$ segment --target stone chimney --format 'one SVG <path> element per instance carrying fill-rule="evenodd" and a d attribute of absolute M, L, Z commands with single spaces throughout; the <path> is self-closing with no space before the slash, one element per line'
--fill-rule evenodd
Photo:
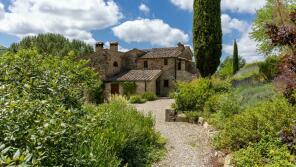
<path fill-rule="evenodd" d="M 176 45 L 178 45 L 178 49 L 182 52 L 185 50 L 185 46 L 181 43 L 180 42 Z"/>
<path fill-rule="evenodd" d="M 118 44 L 119 46 L 118 42 L 110 42 L 110 50 L 113 51 L 118 51 Z"/>
<path fill-rule="evenodd" d="M 98 52 L 104 49 L 104 43 L 102 42 L 97 42 L 95 45 L 96 52 Z"/>

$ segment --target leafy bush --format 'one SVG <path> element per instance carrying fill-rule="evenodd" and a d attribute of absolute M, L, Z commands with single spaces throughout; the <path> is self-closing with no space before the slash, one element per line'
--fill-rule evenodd
<path fill-rule="evenodd" d="M 184 111 L 202 111 L 205 103 L 210 96 L 212 95 L 213 91 L 211 88 L 211 83 L 209 79 L 205 79 L 201 79 L 195 80 L 190 83 L 177 83 L 177 92 L 175 96 L 177 110 Z"/>
<path fill-rule="evenodd" d="M 273 80 L 279 73 L 279 57 L 275 56 L 269 56 L 265 61 L 258 64 L 259 66 L 259 72 L 263 75 L 266 80 Z"/>
<path fill-rule="evenodd" d="M 268 134 L 272 136 L 276 137 L 278 132 L 283 128 L 288 126 L 295 120 L 293 120 L 296 116 L 292 106 L 283 98 L 275 98 L 275 99 L 261 103 L 256 106 L 252 106 L 246 109 L 246 111 L 228 118 L 225 122 L 223 129 L 219 135 L 215 139 L 215 145 L 219 148 L 229 148 L 234 150 L 242 148 L 246 146 L 251 143 L 255 143 L 259 141 L 264 135 Z"/>
<path fill-rule="evenodd" d="M 142 96 L 138 95 L 134 95 L 130 97 L 129 102 L 133 104 L 137 104 L 135 103 L 141 104 L 146 102 L 147 100 L 142 98 Z"/>
<path fill-rule="evenodd" d="M 131 166 L 145 166 L 150 164 L 154 161 L 159 159 L 163 154 L 164 141 L 159 134 L 154 131 L 154 120 L 150 117 L 145 117 L 134 108 L 128 105 L 124 99 L 115 97 L 109 104 L 104 104 L 98 107 L 89 105 L 85 107 L 86 113 L 91 113 L 84 118 L 81 124 L 88 124 L 88 131 L 83 131 L 82 135 L 87 137 L 79 150 L 88 150 L 91 148 L 92 153 L 90 158 L 94 159 L 101 160 L 100 165 L 105 166 L 119 166 L 115 163 L 119 162 L 122 166 L 126 165 Z M 90 156 L 90 152 L 85 151 L 80 152 L 82 157 Z M 88 166 L 97 166 L 86 161 L 84 163 L 89 163 Z M 110 164 L 110 159 L 114 161 L 115 165 Z"/>
<path fill-rule="evenodd" d="M 184 112 L 189 121 L 190 122 L 194 123 L 198 122 L 198 121 L 200 114 L 199 112 Z"/>
<path fill-rule="evenodd" d="M 95 90 L 100 87 L 101 83 L 96 73 L 86 66 L 84 61 L 78 62 L 74 60 L 73 56 L 66 57 L 50 56 L 45 56 L 39 55 L 35 50 L 22 50 L 15 54 L 6 54 L 0 57 L 0 63 L 1 67 L 0 72 L 0 106 L 1 110 L 0 115 L 0 142 L 10 149 L 0 152 L 1 162 L 4 158 L 6 164 L 12 165 L 19 164 L 23 165 L 54 166 L 117 166 L 121 165 L 136 166 L 143 166 L 148 165 L 154 160 L 161 155 L 162 140 L 159 136 L 153 129 L 153 120 L 149 117 L 145 117 L 137 112 L 134 108 L 126 104 L 126 100 L 114 100 L 109 104 L 98 106 L 84 105 L 88 98 L 88 92 Z M 23 162 L 27 158 L 28 161 Z"/>
<path fill-rule="evenodd" d="M 74 54 L 63 58 L 55 56 L 45 56 L 38 54 L 36 50 L 22 50 L 15 54 L 9 53 L 0 57 L 0 78 L 2 89 L 3 89 L 1 93 L 6 93 L 4 97 L 12 99 L 22 97 L 26 97 L 32 99 L 45 100 L 49 98 L 57 103 L 61 103 L 69 108 L 82 106 L 80 105 L 86 101 L 90 101 L 94 102 L 97 100 L 90 96 L 94 92 L 101 95 L 102 91 L 101 87 L 102 83 L 99 79 L 99 76 L 89 68 L 87 66 L 85 61 L 76 62 Z"/>
<path fill-rule="evenodd" d="M 240 150 L 234 153 L 233 164 L 237 167 L 245 167 L 264 166 L 277 167 L 281 166 L 286 167 L 291 167 L 295 166 L 296 161 L 296 157 L 290 153 L 286 146 L 283 145 L 280 141 L 268 136 L 266 136 L 259 142 L 255 144 L 252 144 L 246 148 Z"/>
<path fill-rule="evenodd" d="M 148 101 L 153 101 L 157 99 L 157 97 L 155 93 L 151 92 L 145 92 L 142 96 L 142 98 L 147 100 Z"/>
<path fill-rule="evenodd" d="M 131 96 L 130 95 L 135 93 L 137 86 L 135 82 L 124 82 L 122 83 L 121 84 L 121 85 L 123 89 L 123 94 L 127 96 Z"/>

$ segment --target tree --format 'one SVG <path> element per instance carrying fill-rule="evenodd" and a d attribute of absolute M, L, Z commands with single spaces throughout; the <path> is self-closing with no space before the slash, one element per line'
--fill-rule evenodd
<path fill-rule="evenodd" d="M 273 55 L 273 53 L 276 53 L 282 50 L 282 46 L 277 45 L 273 45 L 269 37 L 266 32 L 266 27 L 265 29 L 266 24 L 275 23 L 273 22 L 278 21 L 284 19 L 279 17 L 275 18 L 274 16 L 276 3 L 279 1 L 271 0 L 267 0 L 266 5 L 262 8 L 257 11 L 256 18 L 254 22 L 253 23 L 252 31 L 250 34 L 252 39 L 254 39 L 258 44 L 258 51 L 263 54 L 266 55 Z M 296 4 L 294 0 L 283 0 L 284 6 L 287 6 L 288 9 L 291 10 L 296 7 Z M 282 12 L 284 10 L 280 9 L 275 11 L 279 12 L 278 11 Z M 283 13 L 282 16 L 285 15 L 286 18 L 287 16 L 286 12 Z"/>
<path fill-rule="evenodd" d="M 239 62 L 238 49 L 236 39 L 234 42 L 233 58 L 233 74 L 234 74 L 238 73 L 236 72 L 239 71 Z"/>
<path fill-rule="evenodd" d="M 222 52 L 222 38 L 221 15 L 221 0 L 194 0 L 194 9 L 193 32 L 193 37 L 194 53 L 197 67 L 200 71 L 202 77 L 210 76 L 215 73 L 219 65 Z"/>
<path fill-rule="evenodd" d="M 94 52 L 93 47 L 81 41 L 77 40 L 75 40 L 71 41 L 61 35 L 57 34 L 53 34 L 49 33 L 50 34 L 40 34 L 36 36 L 29 36 L 22 39 L 19 43 L 15 43 L 10 46 L 9 50 L 15 53 L 23 49 L 31 49 L 35 48 L 38 52 L 39 53 L 45 55 L 66 56 L 72 51 L 77 55 L 86 54 Z"/>

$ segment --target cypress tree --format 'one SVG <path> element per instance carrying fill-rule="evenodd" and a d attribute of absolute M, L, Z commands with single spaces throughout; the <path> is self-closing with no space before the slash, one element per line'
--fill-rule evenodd
<path fill-rule="evenodd" d="M 234 74 L 238 73 L 236 72 L 239 71 L 239 62 L 238 49 L 236 39 L 234 42 L 233 58 L 233 74 Z"/>
<path fill-rule="evenodd" d="M 194 0 L 194 9 L 193 32 L 193 36 L 194 54 L 196 62 L 197 67 L 200 72 L 202 77 L 212 76 L 216 71 L 219 65 L 222 52 L 222 38 L 221 15 L 221 0 Z"/>

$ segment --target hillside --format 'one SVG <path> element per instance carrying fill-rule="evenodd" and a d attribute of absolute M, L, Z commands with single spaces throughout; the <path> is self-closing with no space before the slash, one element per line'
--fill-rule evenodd
<path fill-rule="evenodd" d="M 0 55 L 4 53 L 7 49 L 7 48 L 1 45 L 0 46 Z"/>

